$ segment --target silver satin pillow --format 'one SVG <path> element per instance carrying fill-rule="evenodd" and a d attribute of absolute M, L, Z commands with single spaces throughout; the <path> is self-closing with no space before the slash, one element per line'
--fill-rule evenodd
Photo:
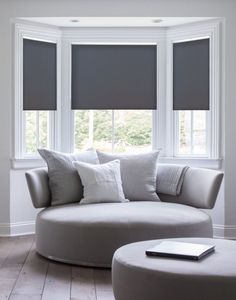
<path fill-rule="evenodd" d="M 156 201 L 160 200 L 156 192 L 156 186 L 157 164 L 159 151 L 155 151 L 141 154 L 129 155 L 131 154 L 110 154 L 97 151 L 98 158 L 100 163 L 106 163 L 113 160 L 118 159 L 120 160 L 121 176 L 123 188 L 124 193 L 126 198 L 132 201 Z"/>
<path fill-rule="evenodd" d="M 99 164 L 97 156 L 96 151 L 90 150 L 73 154 L 69 154 L 43 149 L 38 149 L 39 153 L 46 162 L 48 167 L 49 186 L 51 191 L 51 206 L 66 204 L 75 202 L 79 202 L 83 196 L 83 187 L 79 176 L 77 171 L 72 162 L 75 161 L 80 161 L 89 163 L 94 164 Z"/>

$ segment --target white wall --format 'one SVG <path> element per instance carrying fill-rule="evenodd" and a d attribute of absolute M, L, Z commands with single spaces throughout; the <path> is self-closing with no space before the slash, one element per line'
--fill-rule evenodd
<path fill-rule="evenodd" d="M 11 235 L 17 235 L 23 233 L 21 232 L 28 233 L 34 233 L 35 229 L 35 219 L 36 215 L 39 210 L 36 210 L 33 206 L 30 197 L 25 178 L 25 170 L 11 170 L 10 175 L 10 187 L 11 185 L 10 194 L 10 222 L 9 226 Z"/>
<path fill-rule="evenodd" d="M 185 16 L 226 17 L 226 46 L 225 50 L 226 54 L 225 71 L 225 104 L 222 110 L 225 110 L 225 137 L 223 151 L 223 155 L 225 151 L 225 188 L 222 187 L 216 207 L 212 213 L 214 222 L 219 225 L 218 230 L 222 232 L 225 230 L 228 237 L 236 237 L 236 203 L 235 199 L 236 191 L 236 174 L 235 170 L 236 164 L 236 137 L 234 136 L 233 125 L 236 103 L 234 97 L 235 93 L 236 63 L 235 55 L 236 51 L 236 36 L 234 32 L 236 25 L 235 15 L 236 7 L 236 2 L 229 0 L 222 1 L 218 0 L 167 0 L 163 1 L 153 0 L 144 1 L 138 0 L 122 0 L 118 1 L 104 0 L 78 1 L 69 0 L 65 1 L 61 0 L 43 0 L 39 1 L 17 0 L 6 1 L 0 0 L 0 117 L 0 209 L 0 233 L 10 234 L 9 223 L 12 223 L 12 233 L 17 233 L 20 229 L 20 224 L 29 231 L 33 228 L 33 220 L 35 215 L 35 211 L 30 202 L 24 179 L 23 171 L 10 170 L 12 117 L 11 114 L 11 30 L 10 19 L 15 17 L 70 16 L 168 16 Z"/>

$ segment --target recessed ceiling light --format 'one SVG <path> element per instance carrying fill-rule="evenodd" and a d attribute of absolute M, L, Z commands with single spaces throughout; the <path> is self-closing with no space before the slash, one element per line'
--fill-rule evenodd
<path fill-rule="evenodd" d="M 80 21 L 77 19 L 71 19 L 70 22 L 74 23 L 78 23 Z"/>
<path fill-rule="evenodd" d="M 159 23 L 163 21 L 160 19 L 153 19 L 152 22 L 155 23 Z"/>

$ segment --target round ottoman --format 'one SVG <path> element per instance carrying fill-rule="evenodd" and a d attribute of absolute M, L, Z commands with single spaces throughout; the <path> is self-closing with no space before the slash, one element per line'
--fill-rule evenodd
<path fill-rule="evenodd" d="M 192 261 L 180 259 L 155 257 L 146 257 L 145 250 L 161 242 L 163 240 L 155 240 L 135 243 L 124 246 L 118 249 L 114 254 L 112 266 L 112 281 L 114 294 L 116 300 L 232 300 L 236 299 L 236 242 L 234 241 L 203 238 L 180 238 L 171 240 L 215 245 L 215 252 L 203 258 L 199 261 Z"/>

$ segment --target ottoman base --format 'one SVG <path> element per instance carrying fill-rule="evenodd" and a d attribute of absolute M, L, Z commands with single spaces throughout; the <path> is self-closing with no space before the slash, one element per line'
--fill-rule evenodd
<path fill-rule="evenodd" d="M 195 238 L 187 238 L 183 239 L 174 239 L 172 240 L 196 243 L 209 244 L 217 246 L 215 252 L 199 261 L 189 261 L 181 259 L 150 257 L 146 257 L 145 250 L 159 243 L 161 240 L 134 243 L 120 248 L 114 253 L 112 268 L 112 277 L 113 289 L 116 300 L 198 300 L 231 300 L 236 299 L 236 263 L 235 259 L 236 247 L 236 242 L 232 241 L 211 239 Z"/>

